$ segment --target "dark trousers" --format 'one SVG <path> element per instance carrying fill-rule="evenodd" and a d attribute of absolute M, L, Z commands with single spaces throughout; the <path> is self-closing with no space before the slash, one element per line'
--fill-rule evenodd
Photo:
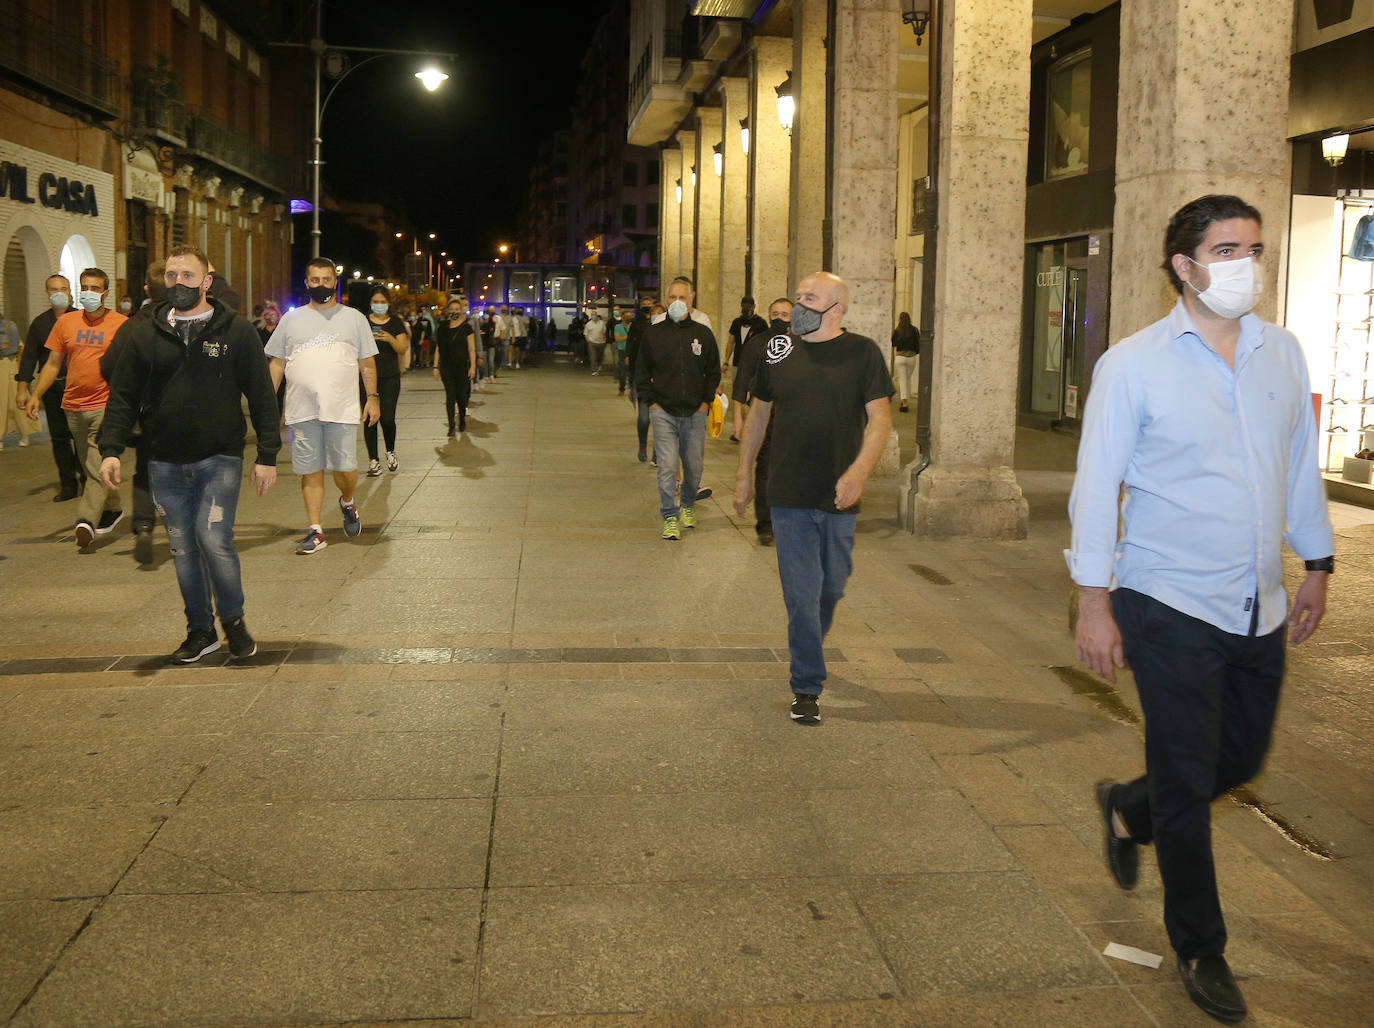
<path fill-rule="evenodd" d="M 772 420 L 770 419 L 755 462 L 754 475 L 756 531 L 761 534 L 772 531 L 772 522 L 771 511 L 768 502 L 767 480 L 772 428 Z"/>
<path fill-rule="evenodd" d="M 146 530 L 150 531 L 156 526 L 156 514 L 150 480 L 148 446 L 143 435 L 137 435 L 131 441 L 135 456 L 135 470 L 132 481 L 133 517 L 133 528 L 135 532 Z"/>
<path fill-rule="evenodd" d="M 1112 608 L 1123 638 L 1125 655 L 1134 675 L 1145 718 L 1146 775 L 1115 789 L 1112 802 L 1136 842 L 1154 843 L 1165 894 L 1165 924 L 1173 949 L 1185 960 L 1224 953 L 1227 935 L 1219 901 L 1210 835 L 1210 803 L 1215 799 L 1256 776 L 1269 745 L 1285 664 L 1284 626 L 1264 636 L 1230 634 L 1133 590 L 1121 588 L 1112 593 Z"/>
<path fill-rule="evenodd" d="M 441 362 L 439 369 L 445 391 L 448 426 L 450 431 L 454 430 L 455 409 L 457 411 L 458 427 L 459 431 L 465 431 L 466 419 L 466 409 L 469 398 L 470 381 L 467 377 L 467 369 L 465 365 Z"/>
<path fill-rule="evenodd" d="M 638 409 L 637 422 L 638 445 L 641 451 L 646 450 L 648 434 L 650 423 L 650 404 L 640 399 L 637 404 Z"/>
<path fill-rule="evenodd" d="M 57 383 L 44 394 L 41 401 L 46 414 L 54 461 L 59 475 L 60 489 L 65 492 L 79 493 L 84 475 L 78 460 L 74 439 L 61 405 L 64 391 L 63 383 Z"/>
<path fill-rule="evenodd" d="M 387 452 L 395 451 L 396 429 L 396 413 L 401 385 L 400 376 L 382 378 L 378 380 L 380 415 L 379 423 L 381 428 Z M 370 460 L 379 460 L 378 441 L 378 422 L 371 425 L 364 425 L 364 437 Z M 363 399 L 364 405 L 366 400 L 365 394 Z"/>

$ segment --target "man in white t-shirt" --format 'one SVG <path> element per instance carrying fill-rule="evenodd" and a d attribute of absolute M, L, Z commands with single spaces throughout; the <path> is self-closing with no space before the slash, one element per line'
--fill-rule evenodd
<path fill-rule="evenodd" d="M 685 276 L 678 276 L 672 280 L 669 287 L 670 291 L 674 285 L 685 286 L 687 293 L 690 297 L 688 301 L 689 308 L 688 319 L 709 328 L 713 328 L 709 315 L 694 306 L 695 296 L 695 286 L 691 279 Z M 660 324 L 667 316 L 666 311 L 655 315 L 651 319 L 651 324 Z"/>
<path fill-rule="evenodd" d="M 286 380 L 285 421 L 292 433 L 292 467 L 300 478 L 309 527 L 295 552 L 306 556 L 327 546 L 321 527 L 325 469 L 331 471 L 340 493 L 339 503 L 347 537 L 358 537 L 362 527 L 354 497 L 357 480 L 357 427 L 361 417 L 370 425 L 379 421 L 380 411 L 375 356 L 378 352 L 368 321 L 360 311 L 336 302 L 337 281 L 334 262 L 316 257 L 307 264 L 306 284 L 311 303 L 284 314 L 266 346 L 274 388 Z M 361 372 L 367 398 L 360 411 L 358 379 Z"/>

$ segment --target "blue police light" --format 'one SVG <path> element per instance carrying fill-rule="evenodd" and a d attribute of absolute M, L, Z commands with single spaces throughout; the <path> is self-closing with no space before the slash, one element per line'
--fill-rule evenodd
<path fill-rule="evenodd" d="M 290 212 L 292 215 L 310 213 L 313 209 L 313 205 L 310 201 L 302 199 L 293 199 L 289 201 Z"/>

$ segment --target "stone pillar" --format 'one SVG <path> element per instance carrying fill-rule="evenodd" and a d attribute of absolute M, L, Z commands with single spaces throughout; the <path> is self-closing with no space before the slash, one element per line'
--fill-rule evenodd
<path fill-rule="evenodd" d="M 796 284 L 788 280 L 788 263 L 790 200 L 791 138 L 778 121 L 776 86 L 783 82 L 791 65 L 791 41 L 786 39 L 764 37 L 756 39 L 753 84 L 753 108 L 750 160 L 753 166 L 751 221 L 752 289 L 756 295 L 792 295 Z"/>
<path fill-rule="evenodd" d="M 662 165 L 660 171 L 660 220 L 658 240 L 659 256 L 660 300 L 665 293 L 668 282 L 680 272 L 680 226 L 681 212 L 676 193 L 676 181 L 681 176 L 682 162 L 682 150 L 672 147 L 665 147 L 662 151 Z"/>
<path fill-rule="evenodd" d="M 675 136 L 681 147 L 682 163 L 680 176 L 682 187 L 682 202 L 680 208 L 680 221 L 678 263 L 679 269 L 677 273 L 695 279 L 696 191 L 692 181 L 692 167 L 696 160 L 696 133 L 692 131 L 679 131 Z M 671 279 L 664 282 L 664 292 L 666 298 L 666 288 Z"/>
<path fill-rule="evenodd" d="M 1209 193 L 1235 193 L 1258 208 L 1264 217 L 1266 242 L 1272 258 L 1263 262 L 1265 286 L 1255 313 L 1270 321 L 1276 317 L 1279 268 L 1289 214 L 1289 147 L 1286 136 L 1294 0 L 1256 0 L 1222 5 L 1208 0 L 1172 0 L 1156 3 L 1127 3 L 1122 5 L 1115 196 L 1109 339 L 1118 341 L 1162 317 L 1177 298 L 1159 267 L 1168 219 L 1184 202 Z"/>
<path fill-rule="evenodd" d="M 793 36 L 792 79 L 796 109 L 792 134 L 790 178 L 790 239 L 787 281 L 790 293 L 800 278 L 823 267 L 827 98 L 825 39 L 828 27 L 828 0 L 793 0 L 792 11 Z M 896 77 L 894 64 L 892 85 L 894 92 L 891 115 L 895 119 L 895 93 Z M 881 80 L 882 70 L 873 68 L 873 79 Z"/>
<path fill-rule="evenodd" d="M 848 329 L 873 338 L 889 357 L 895 269 L 894 242 L 896 233 L 898 134 L 898 33 L 903 30 L 898 0 L 837 0 L 833 113 L 835 137 L 831 158 L 831 221 L 833 244 L 831 269 L 850 285 L 851 303 L 845 322 Z M 900 461 L 895 430 L 875 473 L 883 477 L 897 474 Z M 798 254 L 798 275 L 817 270 L 802 263 L 808 255 Z M 803 209 L 802 215 L 820 227 L 815 209 Z M 807 8 L 825 6 L 808 0 Z"/>
<path fill-rule="evenodd" d="M 695 283 L 696 287 L 696 306 L 711 317 L 716 334 L 720 336 L 720 303 L 719 290 L 721 177 L 716 175 L 714 164 L 714 146 L 721 142 L 721 109 L 704 107 L 697 110 L 697 148 L 698 187 L 696 191 Z"/>
<path fill-rule="evenodd" d="M 941 78 L 941 144 L 939 158 L 939 214 L 932 400 L 931 465 L 920 475 L 915 493 L 902 490 L 902 517 L 907 527 L 922 537 L 1024 538 L 1028 530 L 1028 507 L 1013 473 L 1023 284 L 1025 184 L 1028 133 L 1032 0 L 1004 0 L 998 3 L 943 3 Z"/>
<path fill-rule="evenodd" d="M 741 149 L 739 121 L 748 116 L 748 80 L 741 78 L 728 78 L 721 83 L 721 107 L 724 162 L 721 184 L 718 286 L 722 321 L 717 322 L 717 336 L 724 355 L 725 337 L 737 310 L 737 300 L 746 293 L 745 260 L 747 241 L 747 221 L 748 159 Z M 775 294 L 757 297 L 759 305 L 766 305 Z"/>

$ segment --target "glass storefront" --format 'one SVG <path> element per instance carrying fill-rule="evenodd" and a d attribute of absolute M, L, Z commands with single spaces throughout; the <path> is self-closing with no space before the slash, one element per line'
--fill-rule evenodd
<path fill-rule="evenodd" d="M 1027 266 L 1030 277 L 1027 353 L 1023 354 L 1022 410 L 1057 423 L 1081 419 L 1080 393 L 1083 385 L 1085 343 L 1089 317 L 1088 292 L 1088 238 L 1036 244 L 1029 247 Z"/>

